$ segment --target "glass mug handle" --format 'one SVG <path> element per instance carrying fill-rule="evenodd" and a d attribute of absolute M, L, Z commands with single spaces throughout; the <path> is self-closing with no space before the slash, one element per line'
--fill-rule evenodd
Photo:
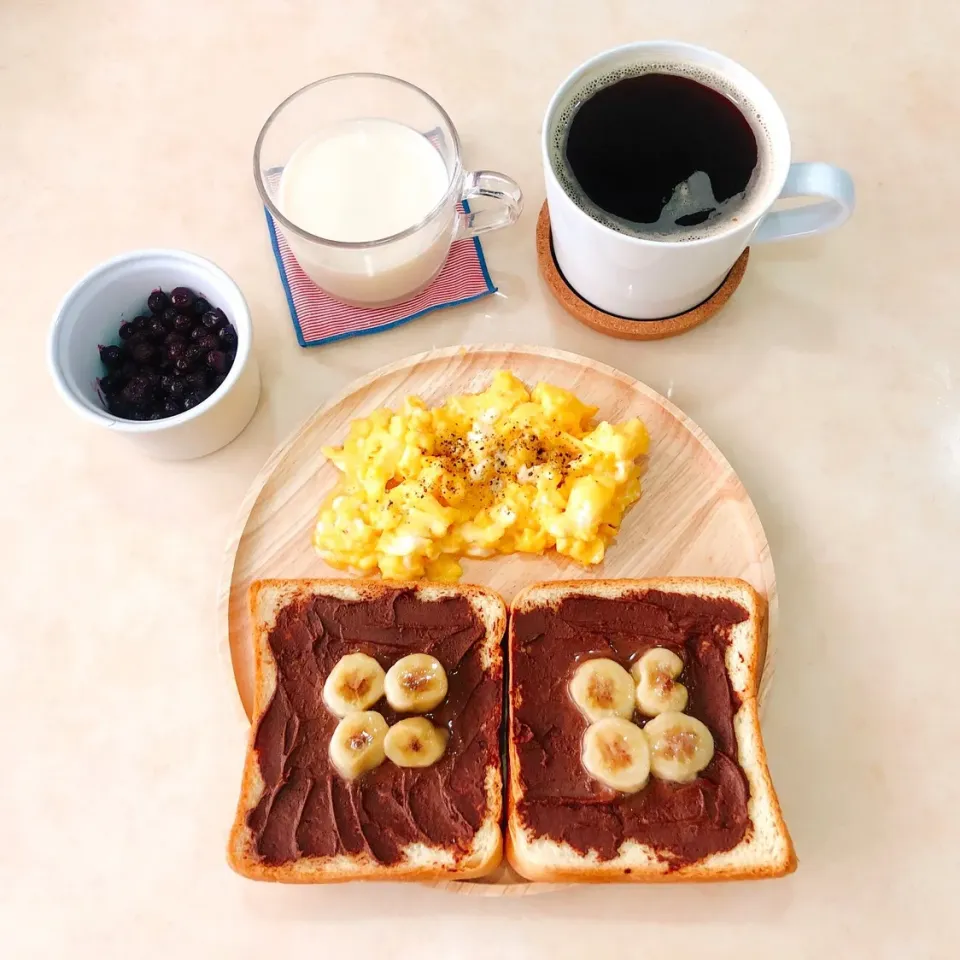
<path fill-rule="evenodd" d="M 852 178 L 844 169 L 822 162 L 799 162 L 791 164 L 784 187 L 778 199 L 801 197 L 821 198 L 819 202 L 766 214 L 751 239 L 752 243 L 772 242 L 823 233 L 839 226 L 849 218 L 855 207 L 855 190 Z"/>
<path fill-rule="evenodd" d="M 508 176 L 494 171 L 480 170 L 466 173 L 460 198 L 470 201 L 479 198 L 487 198 L 496 202 L 493 206 L 459 213 L 454 240 L 476 236 L 514 223 L 520 216 L 523 206 L 522 192 L 518 184 Z"/>

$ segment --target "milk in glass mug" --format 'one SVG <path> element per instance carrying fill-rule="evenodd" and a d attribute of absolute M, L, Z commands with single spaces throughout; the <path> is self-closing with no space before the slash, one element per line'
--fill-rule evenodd
<path fill-rule="evenodd" d="M 429 286 L 442 269 L 452 242 L 515 223 L 522 209 L 522 192 L 510 177 L 491 171 L 463 171 L 459 136 L 449 116 L 433 98 L 407 81 L 381 74 L 355 73 L 329 77 L 302 88 L 279 105 L 267 120 L 257 140 L 254 158 L 255 179 L 264 202 L 302 269 L 323 290 L 340 301 L 368 308 L 403 302 Z M 485 197 L 483 208 L 466 214 L 459 207 L 459 201 Z"/>

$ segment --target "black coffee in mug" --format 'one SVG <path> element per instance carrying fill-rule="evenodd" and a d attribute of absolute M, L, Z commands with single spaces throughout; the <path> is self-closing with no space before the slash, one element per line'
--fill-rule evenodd
<path fill-rule="evenodd" d="M 652 70 L 631 76 L 615 76 L 599 82 L 571 109 L 562 146 L 562 165 L 570 182 L 565 186 L 569 196 L 592 215 L 621 231 L 660 240 L 693 239 L 709 235 L 737 218 L 748 204 L 763 162 L 765 135 L 745 114 L 750 114 L 722 92 L 692 77 Z"/>

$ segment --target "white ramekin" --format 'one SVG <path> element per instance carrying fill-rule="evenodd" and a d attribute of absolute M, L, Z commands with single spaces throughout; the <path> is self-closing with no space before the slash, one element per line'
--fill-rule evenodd
<path fill-rule="evenodd" d="M 130 438 L 147 454 L 161 459 L 187 459 L 207 455 L 232 441 L 250 422 L 261 394 L 259 371 L 253 349 L 253 333 L 249 310 L 240 289 L 224 271 L 210 261 L 190 253 L 171 249 L 153 249 L 129 252 L 105 262 L 84 276 L 67 294 L 56 311 L 48 343 L 48 363 L 57 389 L 68 405 L 87 420 Z M 187 286 L 224 311 L 238 334 L 236 359 L 224 383 L 203 403 L 176 416 L 154 421 L 129 421 L 113 416 L 103 407 L 96 380 L 104 373 L 99 357 L 97 345 L 116 343 L 119 323 L 146 312 L 146 297 L 158 286 L 168 292 L 177 286 Z"/>

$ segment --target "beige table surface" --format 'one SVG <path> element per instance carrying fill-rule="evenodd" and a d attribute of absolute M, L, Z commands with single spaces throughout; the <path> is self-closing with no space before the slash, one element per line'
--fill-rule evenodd
<path fill-rule="evenodd" d="M 957 5 L 892 3 L 654 2 L 257 2 L 253 0 L 44 2 L 0 2 L 0 441 L 7 456 L 0 482 L 0 955 L 7 957 L 503 957 L 956 957 L 960 831 L 960 388 L 960 279 L 960 85 L 956 81 Z M 763 725 L 774 777 L 802 864 L 785 881 L 700 888 L 576 888 L 532 898 L 484 900 L 408 885 L 292 889 L 251 883 L 229 872 L 222 853 L 239 781 L 245 729 L 216 634 L 215 595 L 226 536 L 247 486 L 275 444 L 344 383 L 384 363 L 430 347 L 511 339 L 559 346 L 616 365 L 667 394 L 712 435 L 746 482 L 767 529 L 779 575 L 782 617 L 778 671 Z M 823 239 L 755 250 L 743 286 L 720 317 L 680 339 L 649 344 L 614 341 L 580 326 L 549 301 L 535 271 L 534 224 L 544 194 L 537 143 L 541 114 L 553 89 L 576 63 L 612 44 L 668 36 L 715 46 L 745 63 L 767 83 L 789 117 L 797 159 L 832 159 L 855 174 L 860 208 L 846 228 Z M 296 345 L 251 175 L 251 150 L 261 123 L 280 99 L 312 78 L 353 69 L 385 70 L 426 87 L 458 123 L 468 164 L 509 171 L 527 191 L 522 222 L 484 244 L 500 295 L 381 334 L 308 351 Z M 206 460 L 176 465 L 151 462 L 71 414 L 54 394 L 44 368 L 44 340 L 53 308 L 69 284 L 102 259 L 134 247 L 182 246 L 217 260 L 242 286 L 254 314 L 265 392 L 255 420 L 236 443 Z"/>

